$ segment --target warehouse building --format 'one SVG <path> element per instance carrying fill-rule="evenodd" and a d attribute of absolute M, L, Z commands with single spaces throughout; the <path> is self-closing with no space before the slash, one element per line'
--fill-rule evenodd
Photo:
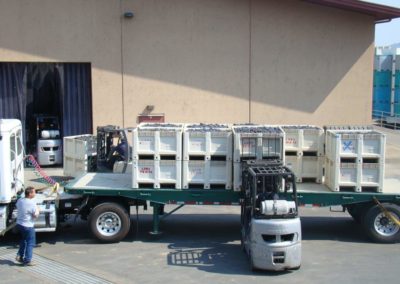
<path fill-rule="evenodd" d="M 353 0 L 101 0 L 40 0 L 34 1 L 15 0 L 0 2 L 0 118 L 15 117 L 25 121 L 25 128 L 37 114 L 59 115 L 63 136 L 91 132 L 99 125 L 135 126 L 141 119 L 164 120 L 168 122 L 247 122 L 271 124 L 362 124 L 371 122 L 374 48 L 374 28 L 376 23 L 386 21 L 400 16 L 399 9 Z"/>

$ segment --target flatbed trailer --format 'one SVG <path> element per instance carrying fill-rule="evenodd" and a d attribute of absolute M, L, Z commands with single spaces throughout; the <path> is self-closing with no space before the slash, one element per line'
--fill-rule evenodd
<path fill-rule="evenodd" d="M 159 235 L 160 215 L 163 210 L 163 206 L 168 204 L 177 205 L 175 209 L 163 216 L 168 216 L 185 205 L 240 205 L 242 200 L 241 192 L 218 189 L 159 189 L 147 188 L 135 189 L 131 188 L 132 180 L 131 174 L 101 173 L 87 173 L 64 187 L 65 192 L 71 194 L 77 194 L 82 196 L 82 203 L 79 207 L 78 212 L 84 219 L 88 217 L 93 234 L 102 241 L 109 242 L 119 241 L 125 237 L 129 230 L 130 223 L 129 212 L 130 206 L 147 206 L 148 201 L 153 208 L 153 230 L 150 234 Z M 375 242 L 391 243 L 400 241 L 400 228 L 399 224 L 400 214 L 400 181 L 396 179 L 386 179 L 384 183 L 385 193 L 367 192 L 332 192 L 324 184 L 306 183 L 297 183 L 297 195 L 299 206 L 316 207 L 342 206 L 356 221 L 361 223 L 368 237 Z M 292 200 L 293 195 L 289 192 L 283 195 L 285 199 Z"/>

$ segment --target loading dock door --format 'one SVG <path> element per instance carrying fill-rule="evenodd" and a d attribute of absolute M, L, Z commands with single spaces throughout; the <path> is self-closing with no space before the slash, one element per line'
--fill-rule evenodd
<path fill-rule="evenodd" d="M 92 106 L 91 83 L 91 67 L 90 63 L 28 63 L 0 62 L 0 118 L 16 118 L 21 120 L 25 129 L 28 129 L 29 123 L 36 114 L 41 114 L 45 113 L 58 116 L 60 120 L 63 136 L 92 133 Z M 28 130 L 27 138 L 32 130 Z"/>

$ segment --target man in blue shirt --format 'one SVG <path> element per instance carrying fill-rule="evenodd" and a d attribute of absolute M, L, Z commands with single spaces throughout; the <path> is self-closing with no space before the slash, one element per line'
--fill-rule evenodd
<path fill-rule="evenodd" d="M 16 261 L 28 266 L 33 266 L 32 259 L 33 248 L 36 242 L 34 224 L 34 219 L 39 216 L 39 210 L 34 200 L 36 193 L 34 187 L 27 187 L 25 190 L 25 198 L 21 198 L 17 201 L 16 205 L 17 209 L 17 227 L 21 235 L 21 239 L 20 243 L 19 250 L 16 257 Z"/>

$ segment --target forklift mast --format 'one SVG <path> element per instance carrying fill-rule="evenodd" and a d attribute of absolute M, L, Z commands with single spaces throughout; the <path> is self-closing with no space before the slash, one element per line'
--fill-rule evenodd
<path fill-rule="evenodd" d="M 294 218 L 298 216 L 297 190 L 296 188 L 295 175 L 288 167 L 284 166 L 281 160 L 274 159 L 276 160 L 244 161 L 242 167 L 242 181 L 245 208 L 251 212 L 247 212 L 251 217 L 259 219 L 268 218 Z M 295 204 L 295 210 L 291 210 L 283 214 L 263 214 L 262 205 L 263 202 L 268 200 L 272 201 L 285 200 L 285 198 L 279 196 L 282 193 L 288 194 L 287 193 L 291 193 L 291 197 Z"/>

